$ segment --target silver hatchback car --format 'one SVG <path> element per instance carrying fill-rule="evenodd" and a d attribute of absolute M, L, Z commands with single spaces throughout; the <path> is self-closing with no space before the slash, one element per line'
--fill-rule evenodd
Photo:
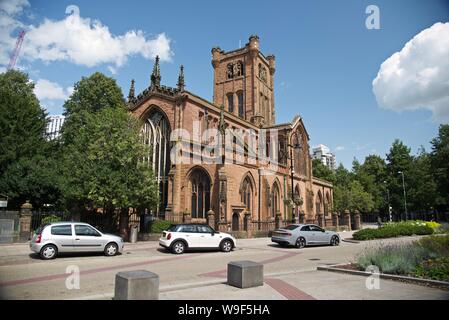
<path fill-rule="evenodd" d="M 282 228 L 273 231 L 271 241 L 277 243 L 282 246 L 287 246 L 291 245 L 301 249 L 307 245 L 323 245 L 327 244 L 329 245 L 338 246 L 340 242 L 340 237 L 338 233 L 332 231 L 328 231 L 316 225 L 310 224 L 292 224 Z"/>
<path fill-rule="evenodd" d="M 108 256 L 113 256 L 123 251 L 124 243 L 121 237 L 109 234 L 102 233 L 92 226 L 86 223 L 76 222 L 56 222 L 41 226 L 36 232 L 30 242 L 30 249 L 34 252 L 39 254 L 41 258 L 46 260 L 55 258 L 58 253 L 97 252 L 103 252 Z"/>

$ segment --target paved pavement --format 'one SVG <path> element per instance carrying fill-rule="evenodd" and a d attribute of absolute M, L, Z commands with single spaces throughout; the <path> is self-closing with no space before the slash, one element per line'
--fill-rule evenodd
<path fill-rule="evenodd" d="M 26 244 L 0 245 L 0 297 L 8 299 L 111 299 L 113 295 L 115 274 L 120 271 L 142 269 L 157 273 L 160 277 L 160 299 L 227 299 L 287 299 L 298 300 L 321 299 L 449 299 L 449 291 L 387 280 L 380 280 L 380 289 L 366 289 L 365 277 L 316 270 L 317 266 L 354 261 L 356 255 L 367 247 L 377 244 L 382 241 L 372 241 L 360 243 L 342 242 L 339 247 L 321 246 L 301 249 L 289 248 L 281 248 L 271 243 L 268 238 L 238 240 L 238 248 L 231 253 L 213 252 L 194 252 L 181 255 L 172 255 L 159 248 L 157 242 L 141 242 L 134 244 L 126 244 L 124 254 L 109 258 L 99 254 L 92 254 L 80 256 L 68 255 L 49 261 L 43 261 L 30 252 Z M 236 260 L 251 260 L 264 263 L 264 286 L 247 289 L 239 289 L 225 285 L 227 263 Z M 71 270 L 80 269 L 80 289 L 70 289 L 65 286 Z M 409 241 L 415 238 L 409 237 L 387 241 Z M 342 233 L 344 239 L 352 236 L 350 232 Z"/>

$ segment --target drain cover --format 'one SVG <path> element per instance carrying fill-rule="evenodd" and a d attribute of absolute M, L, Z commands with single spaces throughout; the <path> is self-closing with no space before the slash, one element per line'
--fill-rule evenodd
<path fill-rule="evenodd" d="M 318 261 L 322 259 L 317 258 L 312 258 L 308 260 L 313 261 Z"/>

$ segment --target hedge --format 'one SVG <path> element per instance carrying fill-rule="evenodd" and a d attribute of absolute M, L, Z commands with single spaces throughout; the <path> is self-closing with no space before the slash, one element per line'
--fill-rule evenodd
<path fill-rule="evenodd" d="M 407 222 L 390 223 L 385 225 L 377 229 L 363 229 L 358 231 L 353 234 L 353 238 L 356 240 L 366 240 L 384 238 L 389 238 L 401 236 L 422 235 L 429 235 L 434 233 L 434 229 L 424 223 L 417 222 L 413 221 Z"/>

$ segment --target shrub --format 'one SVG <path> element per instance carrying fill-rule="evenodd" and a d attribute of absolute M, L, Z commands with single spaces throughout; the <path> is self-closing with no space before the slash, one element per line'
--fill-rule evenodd
<path fill-rule="evenodd" d="M 165 220 L 154 220 L 156 221 L 152 222 L 150 230 L 151 230 L 151 233 L 161 233 L 165 230 L 167 230 L 170 226 L 174 224 L 173 222 Z"/>
<path fill-rule="evenodd" d="M 364 270 L 371 265 L 377 266 L 381 272 L 393 274 L 404 274 L 440 280 L 448 280 L 449 270 L 449 235 L 445 236 L 434 236 L 426 237 L 408 244 L 381 244 L 375 247 L 369 248 L 356 257 L 356 262 L 359 269 Z"/>
<path fill-rule="evenodd" d="M 381 227 L 377 229 L 363 229 L 358 231 L 353 234 L 353 238 L 357 240 L 366 240 L 382 238 L 388 238 L 401 236 L 422 235 L 429 235 L 434 233 L 434 229 L 428 226 L 424 222 L 412 221 L 405 221 L 407 222 L 388 223 Z"/>
<path fill-rule="evenodd" d="M 57 222 L 61 221 L 61 218 L 58 216 L 54 215 L 50 215 L 45 217 L 44 217 L 41 222 L 41 225 L 43 225 L 53 222 Z"/>
<path fill-rule="evenodd" d="M 415 269 L 413 275 L 417 277 L 437 280 L 444 281 L 449 281 L 449 257 L 445 258 L 425 261 L 419 264 Z"/>
<path fill-rule="evenodd" d="M 414 246 L 411 244 L 389 244 L 376 248 L 372 248 L 365 251 L 357 258 L 357 264 L 361 270 L 365 270 L 368 266 L 373 265 L 377 266 L 381 272 L 393 274 L 407 274 L 414 271 L 417 264 L 425 258 L 427 257 L 424 249 L 418 246 Z"/>

